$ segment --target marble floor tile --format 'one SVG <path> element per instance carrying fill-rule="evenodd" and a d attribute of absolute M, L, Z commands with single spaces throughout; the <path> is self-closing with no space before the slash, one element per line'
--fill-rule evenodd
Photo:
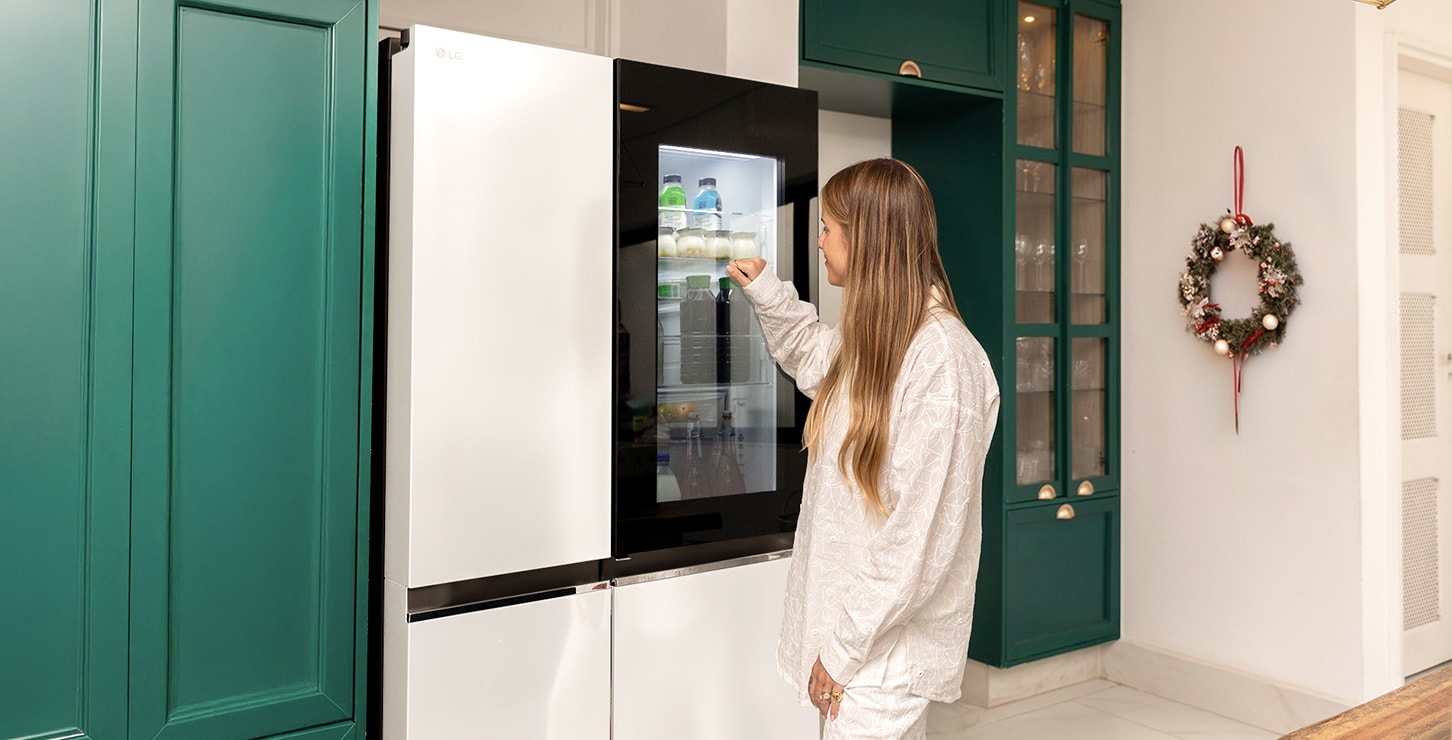
<path fill-rule="evenodd" d="M 928 736 L 930 740 L 1153 740 L 1275 740 L 1278 734 L 1108 681 L 1094 680 L 990 709 L 973 706 L 965 702 L 932 705 L 929 713 Z"/>
<path fill-rule="evenodd" d="M 962 730 L 951 732 L 933 732 L 931 726 L 928 735 L 929 740 L 1061 740 L 1069 738 L 1076 740 L 1177 740 L 1174 736 L 1076 702 L 1071 700 L 1002 719 L 977 724 Z"/>
<path fill-rule="evenodd" d="M 1096 679 L 1053 690 L 1048 692 L 990 708 L 981 707 L 962 701 L 951 704 L 934 703 L 929 709 L 928 726 L 930 731 L 948 732 L 959 731 L 978 724 L 997 721 L 1099 692 L 1119 685 L 1102 679 Z"/>
<path fill-rule="evenodd" d="M 1078 699 L 1080 703 L 1181 738 L 1229 740 L 1274 740 L 1278 735 L 1270 731 L 1248 725 L 1226 717 L 1164 699 L 1126 686 L 1114 686 Z"/>

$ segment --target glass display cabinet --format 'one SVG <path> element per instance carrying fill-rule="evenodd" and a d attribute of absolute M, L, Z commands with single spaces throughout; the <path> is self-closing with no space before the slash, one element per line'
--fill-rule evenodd
<path fill-rule="evenodd" d="M 1118 386 L 1118 4 L 1085 0 L 1017 2 L 1014 23 L 1015 82 L 1005 101 L 1004 166 L 1011 169 L 1005 206 L 1005 281 L 1001 311 L 1005 362 L 1000 377 L 1003 394 L 999 475 L 986 484 L 985 549 L 971 656 L 1004 667 L 1114 639 L 1118 634 L 1119 553 Z"/>

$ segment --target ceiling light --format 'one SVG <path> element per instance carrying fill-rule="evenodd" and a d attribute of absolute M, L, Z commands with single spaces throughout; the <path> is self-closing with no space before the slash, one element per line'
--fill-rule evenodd
<path fill-rule="evenodd" d="M 1023 18 L 1024 23 L 1032 23 L 1036 21 L 1036 16 L 1028 15 Z"/>
<path fill-rule="evenodd" d="M 1374 5 L 1379 9 L 1384 9 L 1396 0 L 1358 0 L 1358 1 Z"/>

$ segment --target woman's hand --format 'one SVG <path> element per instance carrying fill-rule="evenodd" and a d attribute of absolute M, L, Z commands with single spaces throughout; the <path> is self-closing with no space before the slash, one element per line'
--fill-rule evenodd
<path fill-rule="evenodd" d="M 765 270 L 767 264 L 765 260 L 759 257 L 733 260 L 727 264 L 726 271 L 735 283 L 743 287 L 748 285 Z"/>
<path fill-rule="evenodd" d="M 824 719 L 833 719 L 837 717 L 841 702 L 844 697 L 845 686 L 836 682 L 828 673 L 824 667 L 819 657 L 814 664 L 808 684 L 808 695 L 813 705 L 817 707 Z"/>

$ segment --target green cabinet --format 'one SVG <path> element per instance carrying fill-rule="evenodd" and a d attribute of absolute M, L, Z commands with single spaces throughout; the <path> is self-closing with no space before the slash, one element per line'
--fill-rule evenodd
<path fill-rule="evenodd" d="M 1105 0 L 1044 0 L 991 7 L 993 62 L 1006 81 L 1001 95 L 920 82 L 896 83 L 885 96 L 875 92 L 872 74 L 859 75 L 860 86 L 828 82 L 825 106 L 892 118 L 892 152 L 919 169 L 934 194 L 944 263 L 966 323 L 989 353 L 1002 391 L 1001 417 L 984 473 L 984 541 L 969 657 L 1001 668 L 1111 640 L 1118 636 L 1119 523 L 1118 93 L 1120 12 L 1118 3 Z M 843 23 L 809 1 L 803 5 L 803 82 L 813 86 L 826 79 L 810 76 L 813 38 L 844 37 Z M 906 17 L 883 5 L 848 14 L 852 28 L 893 28 Z M 902 35 L 931 38 L 934 31 L 920 21 Z"/>
<path fill-rule="evenodd" d="M 3 220 L 14 239 L 0 247 L 0 344 L 28 361 L 0 364 L 0 419 L 0 479 L 6 500 L 0 535 L 14 609 L 0 610 L 0 628 L 17 646 L 0 678 L 0 737 L 358 737 L 365 709 L 371 355 L 373 79 L 374 0 L 100 0 L 87 4 L 23 0 L 5 18 L 32 31 L 0 53 L 22 98 L 7 116 L 2 160 L 30 173 L 7 181 Z M 45 53 L 63 43 L 80 54 Z"/>
<path fill-rule="evenodd" d="M 985 546 L 970 656 L 991 665 L 1008 666 L 1118 638 L 1119 502 L 1118 102 L 1119 6 L 1094 0 L 1020 1 L 1014 23 L 1014 83 L 1005 104 L 1002 256 L 996 263 L 999 289 L 967 301 L 975 310 L 995 313 L 1004 399 L 993 479 L 985 482 Z"/>
<path fill-rule="evenodd" d="M 865 0 L 801 0 L 801 53 L 804 64 L 881 75 L 905 75 L 947 85 L 995 91 L 1003 90 L 1003 34 L 996 32 L 1005 18 L 1006 0 L 912 0 L 891 4 Z"/>

